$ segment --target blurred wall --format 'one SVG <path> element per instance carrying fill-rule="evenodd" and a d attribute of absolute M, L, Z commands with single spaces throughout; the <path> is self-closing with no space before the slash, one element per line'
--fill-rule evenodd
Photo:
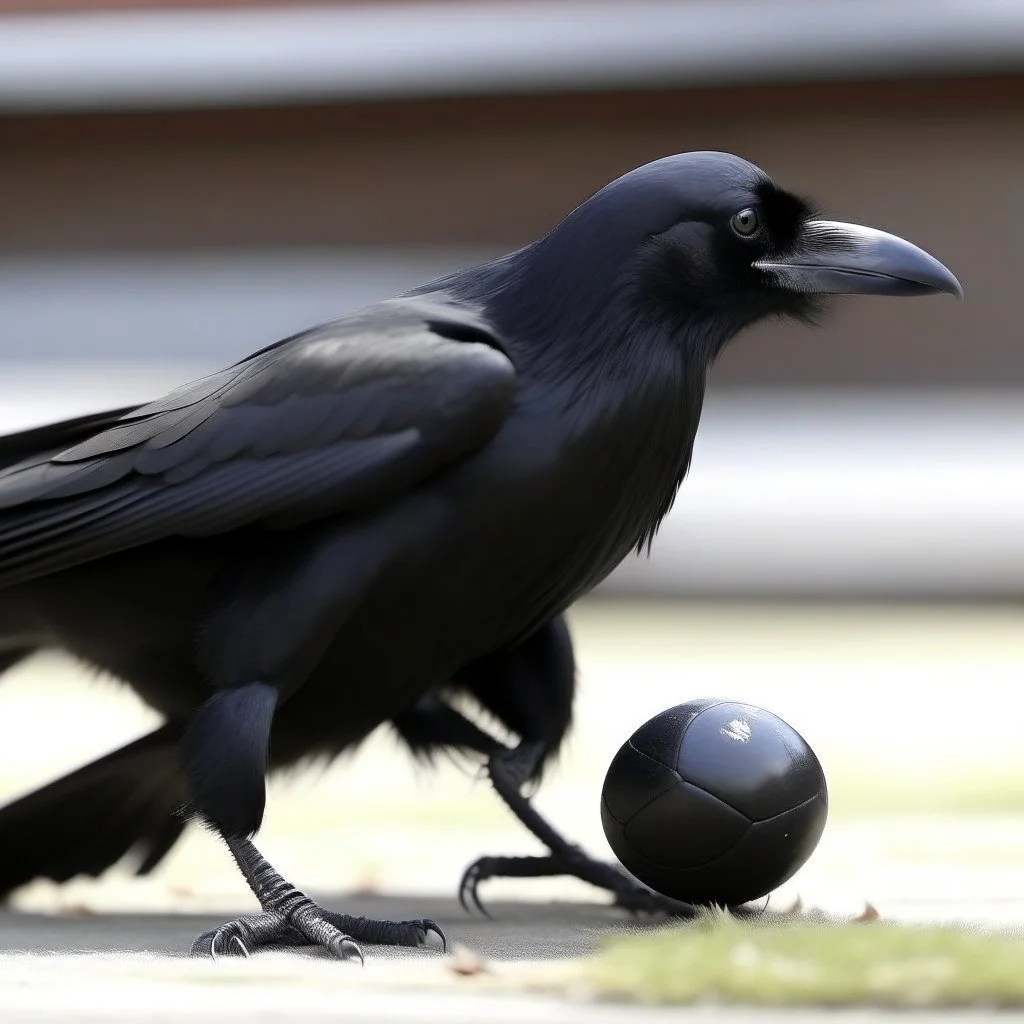
<path fill-rule="evenodd" d="M 697 148 L 729 149 L 756 161 L 786 185 L 826 204 L 826 212 L 907 235 L 947 261 L 966 285 L 968 303 L 858 300 L 849 304 L 826 337 L 793 327 L 760 329 L 757 342 L 732 345 L 716 373 L 717 383 L 757 385 L 1021 385 L 1024 377 L 1018 297 L 1024 177 L 1024 77 L 801 86 L 369 103 L 328 107 L 95 116 L 8 117 L 0 121 L 0 259 L 217 247 L 372 246 L 383 256 L 425 246 L 498 252 L 535 237 L 603 182 L 634 165 L 669 152 Z"/>

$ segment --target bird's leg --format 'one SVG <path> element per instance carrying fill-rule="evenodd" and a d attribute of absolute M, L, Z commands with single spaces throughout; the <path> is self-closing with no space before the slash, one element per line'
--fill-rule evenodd
<path fill-rule="evenodd" d="M 477 892 L 479 882 L 495 877 L 535 877 L 571 875 L 611 892 L 619 906 L 635 911 L 663 912 L 682 917 L 693 916 L 694 907 L 651 892 L 617 866 L 590 858 L 582 849 L 566 840 L 541 816 L 521 790 L 525 782 L 540 778 L 542 766 L 560 745 L 570 725 L 576 678 L 575 660 L 570 632 L 564 616 L 558 615 L 517 645 L 494 652 L 463 668 L 453 681 L 457 687 L 471 693 L 482 706 L 522 739 L 515 749 L 496 743 L 482 751 L 488 758 L 488 772 L 495 791 L 520 821 L 548 848 L 548 855 L 537 857 L 482 857 L 467 869 L 460 885 L 460 899 L 464 907 L 471 901 L 481 908 Z"/>
<path fill-rule="evenodd" d="M 338 959 L 363 961 L 358 942 L 398 946 L 418 946 L 424 944 L 428 934 L 435 933 L 446 947 L 445 935 L 433 920 L 384 921 L 336 913 L 326 910 L 286 881 L 269 863 L 249 840 L 227 837 L 226 842 L 247 883 L 259 901 L 263 913 L 236 919 L 200 936 L 193 945 L 192 954 L 215 957 L 223 954 L 248 955 L 251 951 L 272 946 L 319 946 Z"/>
<path fill-rule="evenodd" d="M 491 755 L 488 762 L 488 771 L 494 789 L 513 813 L 551 852 L 545 856 L 484 856 L 475 861 L 464 873 L 459 888 L 460 903 L 467 909 L 470 902 L 486 914 L 477 892 L 480 882 L 497 877 L 528 877 L 573 876 L 612 893 L 618 906 L 636 912 L 662 912 L 677 917 L 693 917 L 697 912 L 694 907 L 654 892 L 639 883 L 618 866 L 592 858 L 579 847 L 569 842 L 544 819 L 521 790 L 524 782 L 534 776 L 538 763 L 547 753 L 543 743 L 523 743 L 512 749 L 503 749 Z"/>

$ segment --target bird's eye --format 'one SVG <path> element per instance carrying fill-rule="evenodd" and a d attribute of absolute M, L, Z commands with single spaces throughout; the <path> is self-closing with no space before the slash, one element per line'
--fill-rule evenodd
<path fill-rule="evenodd" d="M 747 208 L 735 214 L 730 221 L 730 226 L 736 234 L 744 238 L 749 238 L 757 234 L 761 228 L 761 220 L 757 208 Z"/>

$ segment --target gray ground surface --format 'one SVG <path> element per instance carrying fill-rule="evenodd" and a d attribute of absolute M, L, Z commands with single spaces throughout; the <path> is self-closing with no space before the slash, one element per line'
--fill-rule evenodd
<path fill-rule="evenodd" d="M 251 960 L 205 961 L 184 956 L 195 935 L 220 923 L 221 915 L 123 914 L 63 916 L 17 913 L 0 914 L 0 947 L 10 951 L 0 957 L 0 1020 L 7 1024 L 47 1021 L 168 1021 L 186 1019 L 202 1023 L 227 1020 L 267 1021 L 337 1019 L 385 1024 L 531 1021 L 537 1024 L 679 1020 L 733 1024 L 754 1019 L 769 1024 L 800 1021 L 906 1019 L 906 1014 L 871 1012 L 756 1011 L 747 1008 L 703 1007 L 668 1010 L 595 1004 L 580 990 L 554 995 L 528 992 L 558 977 L 565 960 L 592 951 L 603 935 L 641 926 L 610 909 L 577 903 L 501 903 L 492 905 L 493 919 L 470 919 L 450 900 L 422 897 L 351 896 L 328 900 L 353 912 L 394 917 L 433 914 L 456 948 L 469 949 L 486 970 L 475 976 L 460 975 L 452 967 L 467 954 L 445 957 L 436 949 L 384 953 L 367 946 L 365 967 L 336 963 L 308 953 L 264 954 Z M 914 1021 L 980 1021 L 985 1013 L 914 1013 Z"/>
<path fill-rule="evenodd" d="M 427 917 L 436 920 L 452 945 L 463 945 L 486 957 L 507 961 L 537 960 L 583 955 L 594 950 L 602 935 L 644 926 L 613 908 L 583 903 L 500 902 L 488 906 L 491 918 L 467 915 L 454 900 L 435 897 L 346 895 L 317 895 L 325 905 L 358 915 L 392 919 Z M 55 915 L 9 912 L 0 914 L 0 949 L 40 954 L 59 950 L 98 954 L 122 952 L 183 956 L 197 935 L 224 922 L 225 914 L 169 914 L 119 913 L 96 915 Z M 434 956 L 432 949 L 395 950 L 366 946 L 363 951 L 369 959 L 420 960 Z M 252 904 L 240 903 L 236 911 L 249 914 L 256 908 Z"/>
<path fill-rule="evenodd" d="M 578 901 L 504 901 L 486 904 L 490 917 L 465 913 L 455 900 L 433 896 L 348 894 L 335 895 L 315 893 L 315 897 L 326 907 L 358 915 L 395 920 L 425 917 L 435 920 L 444 932 L 451 948 L 463 947 L 488 960 L 507 963 L 544 961 L 584 956 L 594 951 L 605 936 L 660 927 L 660 921 L 635 917 L 610 906 Z M 0 913 L 0 965 L 11 954 L 50 955 L 62 953 L 107 956 L 118 952 L 184 958 L 196 936 L 237 915 L 256 911 L 253 901 L 239 902 L 234 909 L 219 913 L 75 912 L 55 914 L 8 911 Z M 1024 898 L 1010 896 L 990 903 L 954 899 L 887 903 L 886 918 L 910 921 L 947 921 L 1024 933 Z M 415 963 L 440 953 L 440 943 L 431 938 L 429 947 L 411 950 L 364 946 L 364 954 L 371 960 Z M 297 956 L 313 957 L 299 950 Z"/>

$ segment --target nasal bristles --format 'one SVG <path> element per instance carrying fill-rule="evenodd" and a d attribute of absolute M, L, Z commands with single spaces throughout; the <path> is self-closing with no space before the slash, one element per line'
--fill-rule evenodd
<path fill-rule="evenodd" d="M 773 240 L 784 246 L 793 244 L 800 235 L 805 224 L 818 216 L 818 211 L 809 200 L 780 188 L 767 179 L 758 184 L 757 193 Z"/>

